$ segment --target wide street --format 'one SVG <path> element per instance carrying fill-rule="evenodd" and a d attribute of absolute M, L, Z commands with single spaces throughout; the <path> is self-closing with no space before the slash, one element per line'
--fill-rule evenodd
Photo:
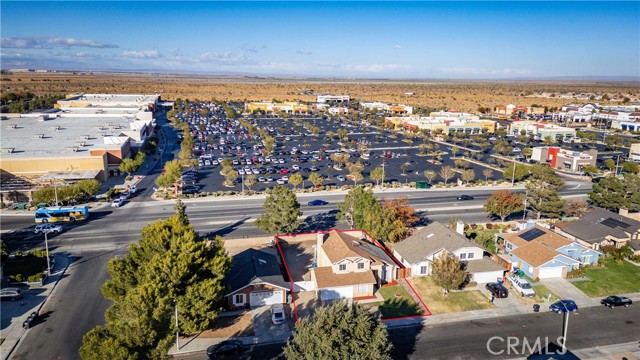
<path fill-rule="evenodd" d="M 66 254 L 73 260 L 66 277 L 62 279 L 46 307 L 47 316 L 45 321 L 29 331 L 14 354 L 19 358 L 38 359 L 54 358 L 61 359 L 79 359 L 78 351 L 84 334 L 104 321 L 104 312 L 109 305 L 100 292 L 100 286 L 107 277 L 106 264 L 110 258 L 125 253 L 127 246 L 139 239 L 141 228 L 147 224 L 171 215 L 174 210 L 174 201 L 155 201 L 150 199 L 155 176 L 161 169 L 159 164 L 139 186 L 141 190 L 132 200 L 120 208 L 112 208 L 107 205 L 91 212 L 90 221 L 67 227 L 62 234 L 49 236 L 49 247 L 52 252 Z M 189 218 L 195 229 L 203 235 L 221 235 L 230 240 L 234 239 L 269 235 L 254 227 L 254 221 L 262 212 L 263 197 L 238 197 L 231 198 L 191 199 L 185 201 Z M 406 196 L 410 204 L 418 210 L 424 221 L 437 221 L 446 222 L 453 217 L 468 221 L 487 221 L 481 207 L 493 191 L 488 189 L 446 190 L 387 190 L 376 194 L 381 198 L 394 198 Z M 345 192 L 299 194 L 303 216 L 310 218 L 300 227 L 301 232 L 347 226 L 336 222 L 337 204 L 343 200 Z M 27 250 L 36 247 L 44 247 L 44 239 L 42 235 L 35 236 L 32 231 L 34 224 L 32 215 L 2 215 L 3 239 L 11 249 Z M 568 179 L 560 194 L 565 197 L 584 199 L 592 184 Z M 306 202 L 318 198 L 328 201 L 329 205 L 310 207 Z M 455 197 L 464 193 L 474 196 L 474 200 L 458 201 Z M 175 147 L 165 150 L 165 154 L 176 151 Z M 174 139 L 170 139 L 167 144 L 175 144 Z"/>
<path fill-rule="evenodd" d="M 394 346 L 393 358 L 397 360 L 466 359 L 503 359 L 528 358 L 538 339 L 543 348 L 547 343 L 552 350 L 562 332 L 562 316 L 554 313 L 531 314 L 503 317 L 484 320 L 465 321 L 419 327 L 390 329 L 390 338 Z M 602 307 L 580 309 L 579 313 L 570 315 L 567 342 L 568 353 L 566 359 L 579 359 L 568 355 L 580 350 L 591 349 L 602 346 L 638 342 L 640 330 L 640 307 L 621 308 L 612 310 Z M 283 344 L 268 345 L 251 347 L 236 359 L 275 359 L 279 358 Z M 206 355 L 201 352 L 175 357 L 181 360 L 206 359 Z M 508 349 L 508 344 L 515 344 L 519 344 Z M 640 346 L 636 346 L 635 351 L 640 350 Z M 522 347 L 526 341 L 528 347 Z"/>

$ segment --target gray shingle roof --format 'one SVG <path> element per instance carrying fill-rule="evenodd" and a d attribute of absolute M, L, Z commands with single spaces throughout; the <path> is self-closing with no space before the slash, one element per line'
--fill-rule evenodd
<path fill-rule="evenodd" d="M 501 265 L 487 257 L 483 257 L 482 259 L 466 261 L 466 271 L 470 273 L 482 272 L 493 271 L 505 271 L 506 269 Z"/>
<path fill-rule="evenodd" d="M 227 272 L 224 280 L 224 284 L 229 286 L 231 293 L 252 283 L 267 283 L 288 289 L 289 287 L 282 274 L 276 256 L 265 252 L 250 248 L 233 256 L 232 268 Z"/>
<path fill-rule="evenodd" d="M 604 237 L 608 235 L 618 238 L 628 238 L 627 233 L 632 233 L 637 232 L 640 228 L 640 222 L 607 210 L 600 208 L 595 208 L 588 213 L 584 215 L 578 220 L 563 227 L 563 231 L 589 243 L 597 243 L 603 240 Z M 612 224 L 608 219 L 614 219 L 613 224 L 620 222 L 624 223 L 629 226 L 625 228 L 617 226 L 612 227 L 604 224 Z"/>
<path fill-rule="evenodd" d="M 433 222 L 424 228 L 418 231 L 408 238 L 398 243 L 394 246 L 394 250 L 400 254 L 402 258 L 412 264 L 419 262 L 431 254 L 441 249 L 445 249 L 451 253 L 458 249 L 463 247 L 476 245 L 461 235 L 457 233 L 438 222 Z"/>

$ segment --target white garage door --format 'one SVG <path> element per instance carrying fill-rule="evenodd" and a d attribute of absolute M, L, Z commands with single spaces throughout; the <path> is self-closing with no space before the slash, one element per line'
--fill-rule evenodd
<path fill-rule="evenodd" d="M 275 291 L 252 292 L 250 295 L 250 305 L 251 307 L 267 305 L 275 304 L 279 304 L 283 302 L 283 290 L 279 290 Z"/>
<path fill-rule="evenodd" d="M 497 282 L 498 278 L 502 279 L 504 272 L 502 271 L 488 271 L 486 272 L 477 272 L 473 273 L 473 281 L 477 283 L 484 283 Z"/>
<path fill-rule="evenodd" d="M 563 269 L 563 267 L 551 267 L 547 268 L 540 268 L 539 270 L 538 277 L 539 279 L 550 278 L 558 278 L 562 277 Z"/>
<path fill-rule="evenodd" d="M 335 287 L 322 289 L 320 293 L 321 300 L 331 300 L 343 298 L 353 298 L 353 286 L 347 286 L 345 287 Z"/>

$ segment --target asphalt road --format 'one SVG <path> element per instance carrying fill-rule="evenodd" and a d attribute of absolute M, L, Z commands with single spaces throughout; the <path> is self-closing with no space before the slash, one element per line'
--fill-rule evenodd
<path fill-rule="evenodd" d="M 111 303 L 101 295 L 100 288 L 107 278 L 106 267 L 107 261 L 115 255 L 125 253 L 121 251 L 94 251 L 76 252 L 70 256 L 71 263 L 65 277 L 61 279 L 46 305 L 42 311 L 44 315 L 33 325 L 20 345 L 12 355 L 12 359 L 80 359 L 78 351 L 82 344 L 82 336 L 96 326 L 105 322 L 104 313 Z"/>
<path fill-rule="evenodd" d="M 554 345 L 559 345 L 557 338 L 562 334 L 562 316 L 554 313 L 540 313 L 442 324 L 423 327 L 414 327 L 390 330 L 390 338 L 394 347 L 392 355 L 397 360 L 466 359 L 507 359 L 528 357 L 538 352 L 548 344 L 551 351 L 555 349 Z M 570 315 L 567 345 L 568 350 L 567 357 L 574 351 L 608 345 L 640 341 L 640 307 L 609 309 L 597 307 L 582 309 L 579 313 Z M 278 359 L 281 354 L 282 343 L 262 346 L 253 346 L 235 359 Z M 174 357 L 175 359 L 186 360 L 207 359 L 203 352 Z M 518 345 L 508 349 L 508 340 L 513 344 L 518 340 Z M 535 343 L 539 338 L 541 347 L 536 348 Z M 526 342 L 528 347 L 522 346 Z M 487 346 L 490 339 L 489 350 Z"/>

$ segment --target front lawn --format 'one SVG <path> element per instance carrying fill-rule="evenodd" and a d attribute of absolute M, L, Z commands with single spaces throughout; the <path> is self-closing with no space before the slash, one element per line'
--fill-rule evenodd
<path fill-rule="evenodd" d="M 375 304 L 378 308 L 383 318 L 392 318 L 408 316 L 422 315 L 423 310 L 419 304 L 417 304 L 404 288 L 403 286 L 397 285 L 399 286 L 380 287 L 379 292 L 385 300 L 384 302 L 380 302 Z"/>
<path fill-rule="evenodd" d="M 620 264 L 611 259 L 606 259 L 604 267 L 592 268 L 587 268 L 584 273 L 590 280 L 572 282 L 572 284 L 589 296 L 594 297 L 606 296 L 613 294 L 623 294 L 635 292 L 640 292 L 640 267 L 634 265 L 625 261 Z"/>
<path fill-rule="evenodd" d="M 412 280 L 414 287 L 433 315 L 439 314 L 487 309 L 495 307 L 495 305 L 488 302 L 488 299 L 479 290 L 454 291 L 450 291 L 448 295 L 443 295 L 443 289 L 433 283 L 430 277 L 417 277 Z"/>

